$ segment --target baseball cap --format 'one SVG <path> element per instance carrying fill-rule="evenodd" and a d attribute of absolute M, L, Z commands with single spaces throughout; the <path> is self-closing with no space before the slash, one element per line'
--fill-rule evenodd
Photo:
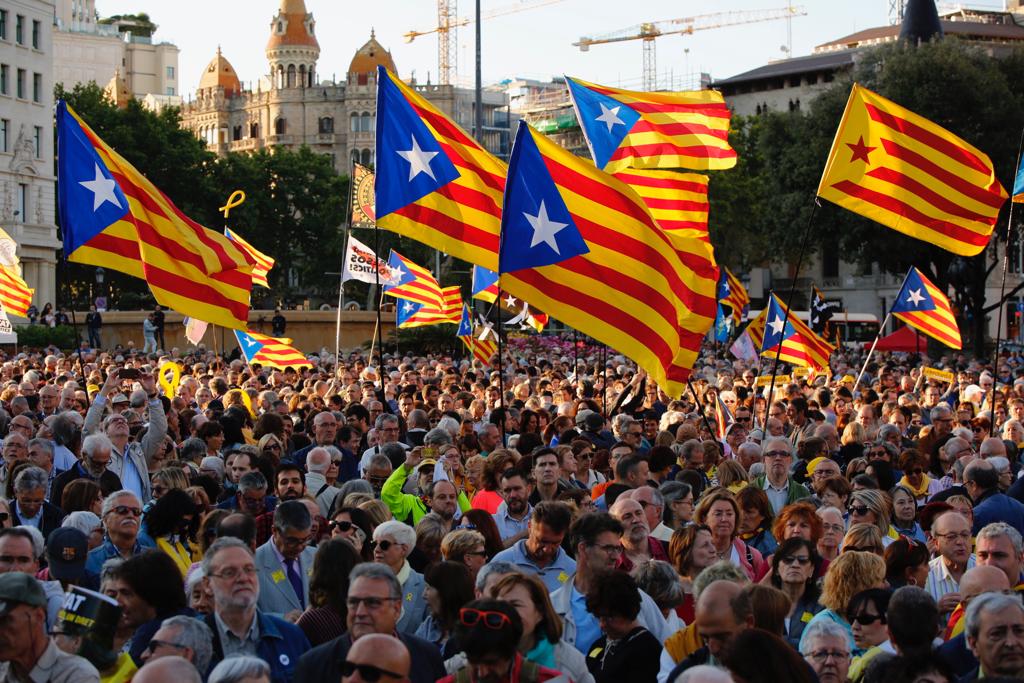
<path fill-rule="evenodd" d="M 62 527 L 53 531 L 48 538 L 46 548 L 46 554 L 51 577 L 57 580 L 63 580 L 76 581 L 81 579 L 84 574 L 88 551 L 88 537 L 81 531 L 71 527 Z"/>
<path fill-rule="evenodd" d="M 585 409 L 577 412 L 575 419 L 576 424 L 579 425 L 583 424 L 588 416 L 595 414 L 593 410 Z"/>
<path fill-rule="evenodd" d="M 128 398 L 123 394 L 119 393 L 114 395 L 111 399 L 111 403 L 123 403 L 128 402 Z"/>
<path fill-rule="evenodd" d="M 4 616 L 20 604 L 29 605 L 35 607 L 47 607 L 47 601 L 45 592 L 40 582 L 30 575 L 19 572 L 0 573 L 0 616 Z"/>

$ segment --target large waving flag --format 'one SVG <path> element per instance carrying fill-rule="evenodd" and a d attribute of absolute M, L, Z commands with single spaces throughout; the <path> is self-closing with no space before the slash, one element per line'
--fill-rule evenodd
<path fill-rule="evenodd" d="M 674 246 L 640 198 L 631 188 L 552 142 L 521 121 L 512 153 L 504 203 L 500 268 L 502 289 L 635 360 L 669 395 L 681 396 L 702 340 L 714 321 L 716 282 L 698 276 L 685 266 Z"/>
<path fill-rule="evenodd" d="M 416 264 L 393 249 L 389 257 L 388 266 L 392 278 L 391 283 L 384 283 L 384 293 L 394 297 L 432 306 L 437 309 L 443 309 L 444 299 L 440 286 L 435 278 L 429 270 Z"/>
<path fill-rule="evenodd" d="M 972 256 L 981 252 L 987 245 L 1007 193 L 996 177 L 992 163 L 987 155 L 950 132 L 871 91 L 854 84 L 830 152 L 817 193 L 821 197 L 909 236 L 934 244 L 959 255 Z"/>
<path fill-rule="evenodd" d="M 256 249 L 249 243 L 236 233 L 225 227 L 224 232 L 226 236 L 240 246 L 252 259 L 255 263 L 252 274 L 252 280 L 254 285 L 259 285 L 269 289 L 268 275 L 275 263 L 274 259 Z"/>
<path fill-rule="evenodd" d="M 523 315 L 522 322 L 540 333 L 549 322 L 549 316 L 508 294 L 504 294 L 500 303 L 502 309 L 516 316 Z M 472 292 L 471 297 L 490 303 L 496 302 L 498 297 L 498 273 L 474 264 L 472 274 Z M 524 304 L 526 309 L 524 314 Z"/>
<path fill-rule="evenodd" d="M 496 270 L 502 199 L 506 172 L 505 164 L 489 153 L 446 116 L 383 67 L 379 67 L 377 104 L 375 206 L 378 226 L 418 240 L 468 262 Z"/>
<path fill-rule="evenodd" d="M 310 361 L 300 352 L 291 345 L 292 339 L 270 337 L 255 332 L 235 330 L 235 334 L 240 348 L 248 363 L 281 370 L 289 368 L 296 370 L 312 367 Z"/>
<path fill-rule="evenodd" d="M 484 339 L 479 339 L 474 332 L 473 318 L 468 304 L 463 304 L 461 317 L 456 334 L 477 361 L 486 366 L 497 351 L 497 342 L 488 336 Z"/>
<path fill-rule="evenodd" d="M 748 335 L 751 340 L 758 351 L 763 347 L 764 336 L 768 310 L 767 306 L 755 317 L 750 321 L 744 331 L 744 334 Z"/>
<path fill-rule="evenodd" d="M 820 369 L 829 367 L 829 360 L 834 347 L 814 333 L 808 326 L 789 310 L 783 302 L 773 292 L 766 311 L 764 334 L 761 346 L 761 355 L 773 358 L 777 355 L 780 361 L 802 366 Z"/>
<path fill-rule="evenodd" d="M 185 315 L 231 328 L 244 329 L 248 315 L 254 261 L 243 249 L 223 235 L 195 223 L 174 206 L 167 197 L 103 141 L 75 113 L 63 100 L 57 106 L 59 209 L 66 257 L 72 261 L 111 268 L 146 280 L 157 302 Z"/>
<path fill-rule="evenodd" d="M 718 292 L 718 300 L 730 307 L 734 319 L 737 324 L 742 321 L 743 317 L 749 309 L 750 298 L 748 292 L 737 277 L 727 268 L 723 266 Z"/>
<path fill-rule="evenodd" d="M 0 228 L 0 303 L 4 311 L 24 317 L 28 315 L 28 309 L 32 302 L 34 290 L 29 287 L 21 275 L 22 271 L 20 260 L 17 255 L 17 244 L 6 231 Z"/>
<path fill-rule="evenodd" d="M 665 231 L 710 243 L 708 228 L 709 203 L 708 198 L 708 175 L 641 169 L 626 169 L 613 174 L 616 178 L 629 185 L 642 197 L 655 218 Z"/>
<path fill-rule="evenodd" d="M 945 294 L 915 267 L 911 267 L 893 304 L 890 312 L 896 317 L 920 332 L 930 336 L 953 349 L 962 349 L 962 341 L 959 329 L 949 301 Z"/>
<path fill-rule="evenodd" d="M 737 155 L 727 141 L 731 114 L 721 94 L 712 90 L 685 92 L 637 92 L 597 85 L 573 78 L 566 78 L 570 94 L 596 166 L 610 172 L 617 172 L 627 168 L 717 170 L 732 168 L 736 164 Z"/>
<path fill-rule="evenodd" d="M 432 305 L 406 300 L 399 302 L 396 310 L 397 326 L 402 329 L 445 323 L 459 324 L 461 319 L 463 305 L 460 287 L 458 285 L 442 288 L 443 304 L 441 308 Z"/>

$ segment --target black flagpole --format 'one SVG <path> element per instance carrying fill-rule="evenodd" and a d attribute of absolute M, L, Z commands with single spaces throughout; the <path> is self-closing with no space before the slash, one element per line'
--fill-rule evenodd
<path fill-rule="evenodd" d="M 718 440 L 716 433 L 707 417 L 706 412 L 701 405 L 701 403 L 692 383 L 692 379 L 688 376 L 686 381 L 689 389 L 694 400 L 696 408 L 710 434 L 718 446 L 721 453 L 724 453 L 724 449 Z"/>

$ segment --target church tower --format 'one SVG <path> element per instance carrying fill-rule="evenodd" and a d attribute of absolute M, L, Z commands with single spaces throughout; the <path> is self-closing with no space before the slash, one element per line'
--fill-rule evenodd
<path fill-rule="evenodd" d="M 315 22 L 312 14 L 306 11 L 304 0 L 281 0 L 280 8 L 271 22 L 271 35 L 266 47 L 266 54 L 270 68 L 271 82 L 276 89 L 312 87 L 317 81 L 315 75 L 316 63 L 320 51 L 315 32 Z"/>

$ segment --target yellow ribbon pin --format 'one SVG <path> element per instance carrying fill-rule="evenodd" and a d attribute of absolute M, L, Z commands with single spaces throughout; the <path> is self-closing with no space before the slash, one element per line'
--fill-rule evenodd
<path fill-rule="evenodd" d="M 158 370 L 158 383 L 164 390 L 164 392 L 168 399 L 174 399 L 177 389 L 180 383 L 181 374 L 181 370 L 177 363 L 169 361 L 160 366 Z M 167 374 L 168 369 L 170 372 L 171 378 L 168 379 Z"/>
<path fill-rule="evenodd" d="M 246 199 L 245 191 L 235 189 L 229 197 L 226 204 L 218 209 L 224 214 L 225 219 L 228 218 L 230 210 L 244 203 Z"/>
<path fill-rule="evenodd" d="M 272 579 L 275 584 L 279 583 L 285 580 L 285 576 L 283 571 L 277 570 L 272 573 L 271 576 Z"/>

